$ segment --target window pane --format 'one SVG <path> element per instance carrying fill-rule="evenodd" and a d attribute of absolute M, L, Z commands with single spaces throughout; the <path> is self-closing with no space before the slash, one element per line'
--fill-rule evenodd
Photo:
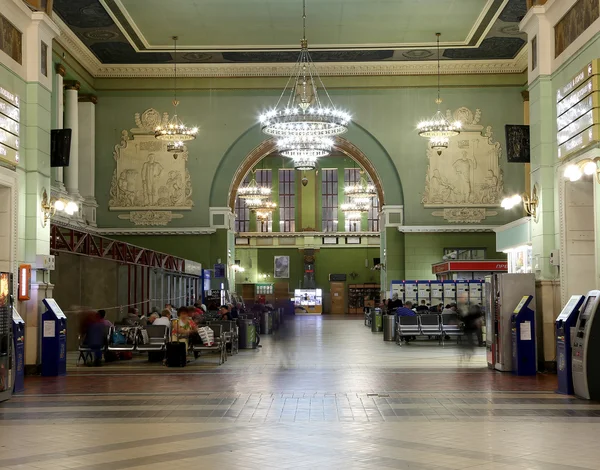
<path fill-rule="evenodd" d="M 236 217 L 235 222 L 234 228 L 236 232 L 249 232 L 249 227 L 250 211 L 246 204 L 245 200 L 238 197 L 236 197 L 234 212 Z M 243 181 L 242 185 L 246 185 L 250 182 L 251 178 L 250 174 L 247 174 Z"/>
<path fill-rule="evenodd" d="M 263 186 L 265 187 L 272 188 L 272 170 L 260 169 L 262 170 L 256 170 L 256 181 L 259 186 Z M 262 222 L 257 220 L 257 232 L 272 232 L 272 212 L 267 221 Z"/>
<path fill-rule="evenodd" d="M 295 170 L 291 169 L 279 169 L 279 197 L 280 231 L 287 232 L 291 232 L 295 231 Z"/>
<path fill-rule="evenodd" d="M 321 171 L 322 179 L 322 195 L 321 199 L 322 203 L 322 231 L 337 231 L 337 208 L 338 210 L 337 197 L 338 186 L 337 177 L 337 169 L 325 169 Z"/>

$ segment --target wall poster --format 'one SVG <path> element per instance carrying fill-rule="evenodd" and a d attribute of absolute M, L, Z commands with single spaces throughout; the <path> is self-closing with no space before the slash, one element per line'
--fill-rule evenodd
<path fill-rule="evenodd" d="M 290 265 L 289 256 L 274 256 L 274 278 L 281 279 L 288 279 L 290 276 Z"/>

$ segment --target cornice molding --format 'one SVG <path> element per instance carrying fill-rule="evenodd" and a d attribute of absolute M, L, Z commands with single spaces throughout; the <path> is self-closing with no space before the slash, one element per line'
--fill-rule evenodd
<path fill-rule="evenodd" d="M 60 30 L 57 40 L 94 78 L 171 78 L 173 71 L 172 64 L 138 64 L 104 65 L 97 58 L 56 14 L 54 19 Z M 382 61 L 349 63 L 340 62 L 315 64 L 320 76 L 392 76 L 433 75 L 437 74 L 437 61 Z M 295 72 L 295 63 L 274 64 L 270 63 L 246 64 L 226 63 L 222 64 L 178 64 L 178 77 L 199 78 L 286 77 Z M 519 74 L 527 69 L 527 48 L 523 47 L 515 59 L 497 60 L 448 60 L 441 63 L 441 74 L 449 75 Z"/>
<path fill-rule="evenodd" d="M 286 238 L 293 237 L 300 238 L 308 236 L 313 237 L 380 237 L 380 232 L 327 232 L 306 231 L 302 232 L 239 232 L 235 234 L 236 238 Z"/>
<path fill-rule="evenodd" d="M 499 233 L 500 233 L 513 228 L 519 226 L 527 224 L 531 222 L 531 218 L 530 216 L 526 216 L 516 220 L 504 225 L 494 228 L 494 232 Z"/>
<path fill-rule="evenodd" d="M 93 231 L 103 235 L 207 235 L 215 233 L 217 231 L 209 227 L 160 227 L 156 228 L 94 228 Z"/>
<path fill-rule="evenodd" d="M 479 233 L 488 232 L 494 232 L 497 226 L 483 226 L 479 225 L 475 226 L 471 225 L 467 226 L 457 225 L 444 225 L 442 226 L 399 226 L 397 231 L 404 233 L 438 233 L 461 232 L 475 232 Z"/>

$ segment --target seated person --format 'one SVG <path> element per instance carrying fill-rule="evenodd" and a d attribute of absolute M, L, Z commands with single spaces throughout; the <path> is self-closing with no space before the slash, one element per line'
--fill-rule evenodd
<path fill-rule="evenodd" d="M 412 304 L 409 300 L 408 302 L 406 302 L 404 306 L 399 307 L 396 311 L 396 315 L 399 317 L 405 316 L 412 316 L 412 317 L 416 316 L 416 314 L 414 310 L 412 310 Z M 409 340 L 416 340 L 415 336 L 408 336 L 400 338 L 402 339 L 408 344 Z"/>
<path fill-rule="evenodd" d="M 93 351 L 94 366 L 100 366 L 101 364 L 102 355 L 107 339 L 107 328 L 101 316 L 96 312 L 88 312 L 83 319 L 80 326 L 80 333 L 83 339 L 83 345 L 88 347 Z"/>
<path fill-rule="evenodd" d="M 173 341 L 182 341 L 186 343 L 186 350 L 190 343 L 190 338 L 195 332 L 197 336 L 197 327 L 193 321 L 191 320 L 189 311 L 187 307 L 180 307 L 177 313 L 178 317 L 177 321 L 174 322 L 176 331 L 174 329 L 172 333 L 173 337 Z"/>
<path fill-rule="evenodd" d="M 429 307 L 427 305 L 425 300 L 422 300 L 420 305 L 416 307 L 416 311 L 419 313 L 424 313 L 429 311 Z"/>
<path fill-rule="evenodd" d="M 111 322 L 105 318 L 106 316 L 106 311 L 104 310 L 99 310 L 98 312 L 98 316 L 99 314 L 101 320 L 107 328 L 109 328 L 113 326 L 112 322 Z"/>
<path fill-rule="evenodd" d="M 139 315 L 139 311 L 136 307 L 131 307 L 128 309 L 128 313 L 126 317 L 122 320 L 121 324 L 124 326 L 134 326 L 138 325 L 140 320 Z"/>
<path fill-rule="evenodd" d="M 232 320 L 232 317 L 231 312 L 228 305 L 222 305 L 219 310 L 219 314 L 221 315 L 221 319 L 224 320 Z"/>
<path fill-rule="evenodd" d="M 154 320 L 153 325 L 158 326 L 167 326 L 169 329 L 171 326 L 171 311 L 167 309 L 164 309 L 161 313 L 160 317 Z"/>
<path fill-rule="evenodd" d="M 395 311 L 397 308 L 402 307 L 402 301 L 399 299 L 398 294 L 394 293 L 392 297 L 392 299 L 388 300 L 387 305 L 387 311 L 391 313 Z"/>

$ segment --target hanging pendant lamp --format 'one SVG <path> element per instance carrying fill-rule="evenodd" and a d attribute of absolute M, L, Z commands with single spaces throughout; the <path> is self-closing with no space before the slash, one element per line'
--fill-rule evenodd
<path fill-rule="evenodd" d="M 440 78 L 441 74 L 440 69 L 440 39 L 441 33 L 436 33 L 437 39 L 437 97 L 436 101 L 437 107 L 437 111 L 432 118 L 420 122 L 417 126 L 418 131 L 420 136 L 430 139 L 429 140 L 430 147 L 441 154 L 442 150 L 447 148 L 449 143 L 449 138 L 460 134 L 461 126 L 461 121 L 450 122 L 441 111 L 440 106 L 442 102 L 440 91 Z"/>
<path fill-rule="evenodd" d="M 177 107 L 180 103 L 177 97 L 177 36 L 173 36 L 174 46 L 174 98 L 172 102 L 174 109 L 171 119 L 164 125 L 160 125 L 155 128 L 155 138 L 167 142 L 167 151 L 177 153 L 182 151 L 184 146 L 183 142 L 195 139 L 198 132 L 198 127 L 188 127 L 178 118 L 177 111 Z"/>

